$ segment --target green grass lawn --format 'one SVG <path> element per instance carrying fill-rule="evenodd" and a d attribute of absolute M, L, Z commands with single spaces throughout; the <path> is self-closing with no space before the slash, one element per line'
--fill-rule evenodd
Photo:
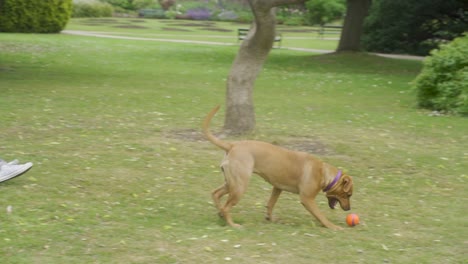
<path fill-rule="evenodd" d="M 66 30 L 83 30 L 112 35 L 123 36 L 146 38 L 169 39 L 190 40 L 217 42 L 229 44 L 237 44 L 237 28 L 249 28 L 250 24 L 244 24 L 227 22 L 166 20 L 144 19 L 93 18 L 83 18 L 81 19 L 73 19 L 67 26 Z M 291 27 L 279 25 L 277 30 L 282 36 L 282 47 L 318 49 L 329 50 L 335 50 L 338 43 L 337 34 L 327 34 L 321 37 L 316 33 L 317 28 L 307 27 Z"/>
<path fill-rule="evenodd" d="M 274 49 L 256 83 L 255 100 L 257 120 L 256 132 L 244 138 L 262 140 L 315 154 L 353 175 L 355 183 L 351 212 L 360 215 L 362 225 L 352 228 L 344 226 L 347 212 L 329 209 L 324 194 L 317 198 L 321 210 L 333 223 L 346 227 L 344 231 L 334 232 L 322 227 L 301 205 L 296 195 L 283 193 L 275 209 L 276 222 L 270 223 L 263 218 L 271 187 L 258 177 L 254 177 L 245 196 L 233 210 L 234 220 L 245 226 L 239 230 L 228 227 L 217 216 L 209 193 L 224 181 L 217 165 L 224 154 L 202 138 L 200 124 L 206 113 L 217 104 L 224 104 L 225 80 L 238 47 L 185 44 L 100 38 L 66 35 L 0 34 L 0 158 L 35 162 L 33 169 L 23 176 L 0 184 L 0 254 L 2 263 L 466 263 L 468 242 L 467 219 L 468 122 L 465 117 L 431 116 L 429 112 L 415 108 L 415 94 L 409 85 L 421 68 L 421 62 L 397 60 L 362 54 L 318 55 L 281 49 Z M 104 31 L 119 35 L 151 33 L 101 26 L 81 26 L 79 20 L 73 20 L 68 29 Z M 223 121 L 222 110 L 213 121 L 213 131 L 220 131 Z M 164 23 L 154 21 L 140 23 Z"/>

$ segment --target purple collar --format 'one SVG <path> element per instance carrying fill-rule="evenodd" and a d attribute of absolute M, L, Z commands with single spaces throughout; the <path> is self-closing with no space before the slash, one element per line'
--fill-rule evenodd
<path fill-rule="evenodd" d="M 329 184 L 327 185 L 325 189 L 323 189 L 323 192 L 326 192 L 330 190 L 338 181 L 341 177 L 342 176 L 342 172 L 343 171 L 339 170 L 336 176 L 333 181 Z"/>

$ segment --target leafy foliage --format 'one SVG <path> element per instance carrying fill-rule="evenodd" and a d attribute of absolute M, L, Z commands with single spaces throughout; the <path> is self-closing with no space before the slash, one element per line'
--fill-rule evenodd
<path fill-rule="evenodd" d="M 366 19 L 362 41 L 363 46 L 366 50 L 371 51 L 390 53 L 405 53 L 421 55 L 427 55 L 429 51 L 435 48 L 441 43 L 451 40 L 463 34 L 468 26 L 468 2 L 464 2 L 459 0 L 425 0 L 417 1 L 395 0 L 374 0 L 371 8 L 369 17 Z"/>
<path fill-rule="evenodd" d="M 159 4 L 154 0 L 133 0 L 132 3 L 133 7 L 138 10 L 138 9 L 149 8 L 159 8 Z"/>
<path fill-rule="evenodd" d="M 56 33 L 61 31 L 66 25 L 70 17 L 72 8 L 72 0 L 51 0 L 47 1 L 39 0 L 0 0 L 0 32 L 14 32 L 37 33 Z"/>
<path fill-rule="evenodd" d="M 103 1 L 108 3 L 116 7 L 118 7 L 122 9 L 133 10 L 135 9 L 132 2 L 134 2 L 131 0 L 103 0 Z"/>
<path fill-rule="evenodd" d="M 293 26 L 300 26 L 308 24 L 305 13 L 306 13 L 304 9 L 292 6 L 293 7 L 287 6 L 286 7 L 278 8 L 277 10 L 276 17 L 277 23 L 282 24 Z"/>
<path fill-rule="evenodd" d="M 306 7 L 308 11 L 306 15 L 307 19 L 311 25 L 317 25 L 315 24 L 323 25 L 338 19 L 344 16 L 346 9 L 346 4 L 344 0 L 310 0 L 306 2 Z"/>
<path fill-rule="evenodd" d="M 431 56 L 426 59 L 424 63 L 424 67 L 420 75 L 416 78 L 415 85 L 418 92 L 418 100 L 419 106 L 435 110 L 452 112 L 468 116 L 468 36 L 464 36 L 456 39 L 449 44 L 444 45 L 438 50 L 431 51 Z"/>
<path fill-rule="evenodd" d="M 73 3 L 73 8 L 72 17 L 111 17 L 113 14 L 113 8 L 110 4 L 98 1 L 99 0 L 75 0 Z"/>

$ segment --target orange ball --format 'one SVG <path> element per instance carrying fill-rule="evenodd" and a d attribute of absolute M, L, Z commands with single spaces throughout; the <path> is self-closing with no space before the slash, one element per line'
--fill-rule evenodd
<path fill-rule="evenodd" d="M 357 214 L 348 214 L 346 218 L 346 223 L 350 226 L 352 227 L 359 224 L 359 218 Z"/>

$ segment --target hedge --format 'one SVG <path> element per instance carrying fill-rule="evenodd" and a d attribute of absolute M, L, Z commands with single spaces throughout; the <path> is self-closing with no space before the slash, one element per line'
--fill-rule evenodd
<path fill-rule="evenodd" d="M 456 39 L 448 44 L 442 46 L 438 49 L 432 51 L 431 56 L 425 59 L 422 71 L 415 80 L 415 88 L 417 92 L 419 106 L 433 110 L 458 114 L 464 116 L 468 116 L 468 35 Z"/>
<path fill-rule="evenodd" d="M 70 17 L 72 9 L 72 0 L 0 0 L 0 32 L 40 33 L 56 33 L 61 31 L 66 25 Z"/>

